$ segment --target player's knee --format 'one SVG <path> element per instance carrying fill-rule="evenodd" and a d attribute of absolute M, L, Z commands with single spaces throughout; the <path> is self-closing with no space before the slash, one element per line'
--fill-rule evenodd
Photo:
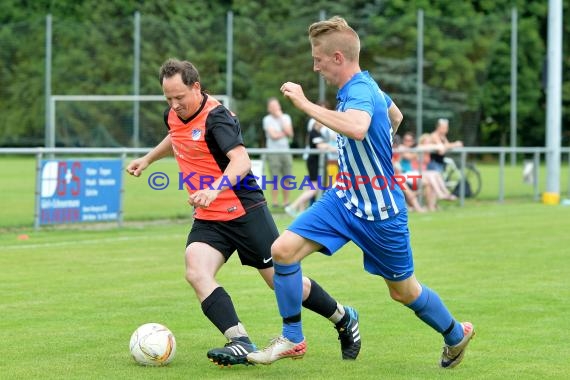
<path fill-rule="evenodd" d="M 203 281 L 205 277 L 205 271 L 200 269 L 198 265 L 193 265 L 193 263 L 189 260 L 187 255 L 186 264 L 185 279 L 193 288 L 197 287 L 199 283 Z"/>
<path fill-rule="evenodd" d="M 271 253 L 274 261 L 280 263 L 284 264 L 288 264 L 294 261 L 293 258 L 294 254 L 293 250 L 289 249 L 286 242 L 282 239 L 278 238 L 272 245 L 271 249 Z"/>
<path fill-rule="evenodd" d="M 420 293 L 413 290 L 415 289 L 411 288 L 407 288 L 398 290 L 399 289 L 390 288 L 390 295 L 393 300 L 403 304 L 406 305 L 411 303 L 418 298 L 419 294 Z"/>
<path fill-rule="evenodd" d="M 187 265 L 185 274 L 185 278 L 188 283 L 194 287 L 200 280 L 200 272 L 188 266 Z"/>
<path fill-rule="evenodd" d="M 405 294 L 402 293 L 394 289 L 390 289 L 390 297 L 395 301 L 399 302 L 400 303 L 404 303 L 405 305 L 405 301 L 406 299 Z"/>

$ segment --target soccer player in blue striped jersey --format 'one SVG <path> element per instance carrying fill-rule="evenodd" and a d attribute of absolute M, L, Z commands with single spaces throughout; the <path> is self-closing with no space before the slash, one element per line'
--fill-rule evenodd
<path fill-rule="evenodd" d="M 282 335 L 265 348 L 246 355 L 249 362 L 267 364 L 283 358 L 301 358 L 307 349 L 301 323 L 302 281 L 301 260 L 313 252 L 318 251 L 330 256 L 352 240 L 363 252 L 365 270 L 384 279 L 391 297 L 409 308 L 424 322 L 443 336 L 444 344 L 439 366 L 452 369 L 462 361 L 466 348 L 475 332 L 470 322 L 461 323 L 454 318 L 436 293 L 416 279 L 410 242 L 407 214 L 403 193 L 394 174 L 392 156 L 393 112 L 395 105 L 383 92 L 367 72 L 361 70 L 359 64 L 360 44 L 358 35 L 343 18 L 336 16 L 328 20 L 316 22 L 309 27 L 309 39 L 311 43 L 314 69 L 330 84 L 338 88 L 336 110 L 328 110 L 309 101 L 304 94 L 302 87 L 295 83 L 285 82 L 280 91 L 299 109 L 338 133 L 339 175 L 333 189 L 327 192 L 310 208 L 298 217 L 272 245 L 272 255 L 275 269 L 274 284 L 279 311 L 283 319 Z M 347 351 L 360 351 L 360 338 L 357 313 L 352 308 L 346 315 L 345 335 Z"/>

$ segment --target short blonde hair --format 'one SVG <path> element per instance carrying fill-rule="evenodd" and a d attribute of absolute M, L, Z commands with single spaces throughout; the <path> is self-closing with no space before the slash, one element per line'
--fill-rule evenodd
<path fill-rule="evenodd" d="M 348 24 L 344 18 L 337 16 L 333 16 L 332 18 L 314 23 L 310 25 L 308 30 L 310 43 L 314 46 L 322 46 L 324 53 L 331 56 L 337 50 L 341 51 L 347 60 L 352 61 L 358 61 L 360 50 L 360 42 L 358 34 Z"/>
<path fill-rule="evenodd" d="M 418 144 L 424 144 L 431 143 L 431 134 L 427 133 L 423 133 L 418 140 Z"/>

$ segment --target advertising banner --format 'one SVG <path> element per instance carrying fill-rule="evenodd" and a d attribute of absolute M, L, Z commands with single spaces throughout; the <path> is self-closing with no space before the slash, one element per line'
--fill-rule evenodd
<path fill-rule="evenodd" d="M 41 225 L 88 222 L 96 222 L 119 221 L 122 213 L 121 206 L 122 177 L 123 172 L 121 159 L 55 159 L 51 160 L 41 160 L 38 178 L 39 182 L 37 187 L 39 194 L 36 194 L 37 206 L 36 224 Z"/>

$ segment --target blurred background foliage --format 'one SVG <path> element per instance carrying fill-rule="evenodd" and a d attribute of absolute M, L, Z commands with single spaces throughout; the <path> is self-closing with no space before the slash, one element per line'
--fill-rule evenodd
<path fill-rule="evenodd" d="M 518 146 L 543 146 L 545 138 L 545 65 L 547 22 L 547 1 L 477 0 L 460 2 L 443 0 L 293 1 L 283 2 L 242 0 L 197 2 L 116 0 L 112 2 L 88 0 L 67 1 L 57 0 L 3 0 L 0 23 L 0 146 L 39 146 L 44 144 L 45 116 L 45 97 L 46 15 L 52 15 L 52 95 L 128 95 L 133 93 L 134 47 L 134 13 L 141 12 L 140 93 L 144 95 L 162 94 L 157 73 L 162 62 L 170 57 L 192 60 L 200 71 L 203 86 L 210 94 L 224 94 L 226 90 L 227 12 L 233 11 L 233 109 L 240 118 L 247 144 L 253 147 L 264 146 L 261 120 L 266 113 L 266 98 L 279 95 L 279 88 L 285 80 L 301 83 L 308 98 L 316 101 L 319 96 L 319 78 L 313 71 L 307 27 L 322 16 L 342 15 L 356 29 L 362 39 L 361 68 L 369 71 L 403 111 L 405 118 L 401 130 L 416 130 L 417 118 L 416 112 L 418 9 L 424 10 L 423 129 L 430 132 L 437 117 L 448 117 L 451 121 L 451 138 L 463 139 L 467 145 L 499 146 L 508 145 L 510 126 L 510 27 L 512 6 L 518 10 L 518 92 L 517 96 Z M 132 146 L 133 105 L 125 102 L 93 103 L 64 102 L 57 107 L 57 146 Z M 152 146 L 161 140 L 165 132 L 162 117 L 166 102 L 141 103 L 140 116 L 140 140 L 142 146 Z M 570 142 L 570 47 L 569 0 L 564 0 L 563 81 L 563 146 Z M 307 118 L 283 99 L 283 109 L 293 117 L 296 134 L 294 146 L 303 146 Z M 325 95 L 330 104 L 335 104 L 336 89 L 328 87 Z"/>

